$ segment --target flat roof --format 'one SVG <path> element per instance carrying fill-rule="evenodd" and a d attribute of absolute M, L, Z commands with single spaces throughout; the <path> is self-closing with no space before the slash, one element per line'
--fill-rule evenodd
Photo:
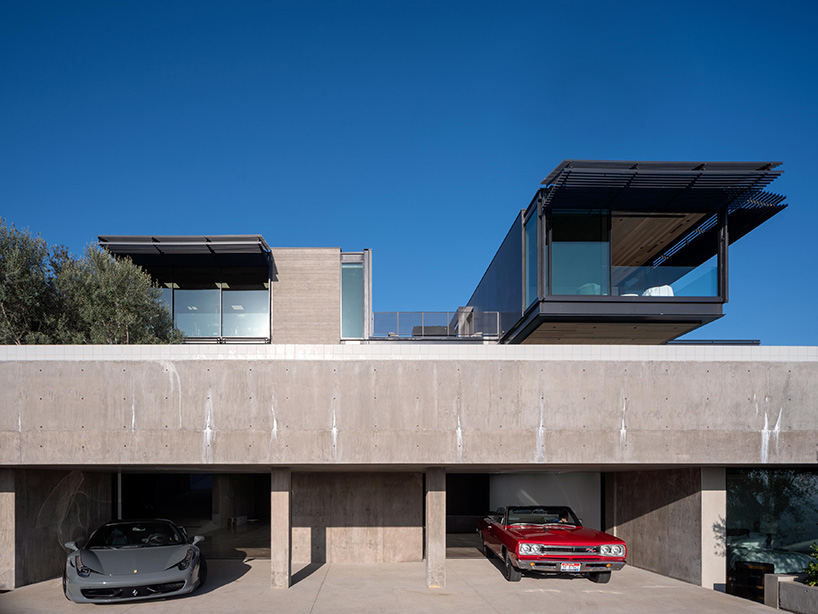
<path fill-rule="evenodd" d="M 99 244 L 113 254 L 123 255 L 170 254 L 269 254 L 270 248 L 261 235 L 160 236 L 110 235 L 100 235 L 98 238 Z"/>
<path fill-rule="evenodd" d="M 703 174 L 710 176 L 719 175 L 726 177 L 739 178 L 744 175 L 772 174 L 772 180 L 784 171 L 771 172 L 783 163 L 779 161 L 667 161 L 628 161 L 606 160 L 564 160 L 540 183 L 544 185 L 553 185 L 563 176 L 572 174 L 576 177 L 588 175 L 602 179 L 606 177 L 612 182 L 617 175 L 632 176 L 638 172 L 642 175 L 652 175 L 670 180 Z"/>

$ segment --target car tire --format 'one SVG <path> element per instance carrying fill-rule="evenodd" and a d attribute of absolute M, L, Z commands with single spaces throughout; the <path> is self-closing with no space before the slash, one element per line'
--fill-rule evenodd
<path fill-rule="evenodd" d="M 201 588 L 206 581 L 208 573 L 207 561 L 204 557 L 200 555 L 199 583 L 197 588 Z"/>
<path fill-rule="evenodd" d="M 605 572 L 593 572 L 589 573 L 589 579 L 596 583 L 604 584 L 609 582 L 611 577 L 611 571 Z"/>
<path fill-rule="evenodd" d="M 493 553 L 492 552 L 485 541 L 482 541 L 482 551 L 483 555 L 487 558 L 491 558 Z"/>
<path fill-rule="evenodd" d="M 65 571 L 64 572 L 62 578 L 62 585 L 64 596 L 70 601 L 72 600 L 71 599 L 68 594 L 67 587 L 67 575 Z"/>
<path fill-rule="evenodd" d="M 505 561 L 505 576 L 508 582 L 520 582 L 522 574 L 520 570 L 514 566 L 511 562 L 509 555 L 506 552 Z"/>

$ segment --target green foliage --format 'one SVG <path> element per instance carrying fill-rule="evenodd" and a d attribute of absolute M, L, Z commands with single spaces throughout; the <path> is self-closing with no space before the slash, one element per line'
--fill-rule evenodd
<path fill-rule="evenodd" d="M 818 586 L 818 544 L 813 543 L 811 547 L 811 556 L 815 559 L 805 567 L 804 572 L 806 574 L 805 583 L 811 586 Z"/>
<path fill-rule="evenodd" d="M 182 338 L 181 332 L 174 328 L 167 308 L 160 299 L 160 290 L 152 285 L 151 277 L 127 258 L 119 259 L 96 247 L 88 246 L 82 259 L 74 257 L 61 245 L 50 250 L 44 240 L 6 225 L 0 217 L 0 344 L 138 344 L 179 343 Z"/>
<path fill-rule="evenodd" d="M 740 472 L 734 479 L 733 487 L 728 489 L 727 501 L 728 515 L 743 519 L 754 519 L 758 525 L 751 529 L 764 534 L 777 533 L 787 526 L 786 533 L 790 533 L 801 526 L 805 519 L 814 515 L 818 510 L 815 505 L 814 498 L 816 483 L 816 475 L 811 471 L 780 469 L 773 470 L 763 469 L 753 469 Z"/>

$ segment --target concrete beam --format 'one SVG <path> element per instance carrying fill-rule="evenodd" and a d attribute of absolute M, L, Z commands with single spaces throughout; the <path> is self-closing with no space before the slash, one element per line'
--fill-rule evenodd
<path fill-rule="evenodd" d="M 287 588 L 291 585 L 292 575 L 291 557 L 292 545 L 292 474 L 290 468 L 272 468 L 271 473 L 271 580 L 272 588 Z"/>
<path fill-rule="evenodd" d="M 426 568 L 426 580 L 428 588 L 445 588 L 446 524 L 446 480 L 445 469 L 440 467 L 427 469 L 426 476 L 426 530 L 425 534 Z"/>
<path fill-rule="evenodd" d="M 0 351 L 0 466 L 173 466 L 222 467 L 255 465 L 265 472 L 270 466 L 338 465 L 398 465 L 418 467 L 465 465 L 540 467 L 556 465 L 681 466 L 784 466 L 815 463 L 814 444 L 818 430 L 814 401 L 818 392 L 818 355 L 800 361 L 705 359 L 716 350 L 692 348 L 706 358 L 691 358 L 685 347 L 651 348 L 656 360 L 560 360 L 540 348 L 458 346 L 456 358 L 417 352 L 417 346 L 388 346 L 275 346 L 247 349 L 229 346 L 229 358 L 206 346 L 161 346 L 144 356 L 130 348 L 70 347 L 71 355 L 88 359 L 31 360 L 10 345 Z M 70 352 L 61 347 L 27 350 L 60 357 Z M 749 354 L 769 355 L 763 347 Z"/>

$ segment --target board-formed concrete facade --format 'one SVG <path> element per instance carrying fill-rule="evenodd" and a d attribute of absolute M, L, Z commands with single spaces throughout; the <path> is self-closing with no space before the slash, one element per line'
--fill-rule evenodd
<path fill-rule="evenodd" d="M 4 513 L 3 541 L 15 536 L 15 547 L 5 551 L 0 577 L 8 588 L 41 577 L 21 553 L 33 534 L 28 510 L 53 507 L 54 490 L 41 477 L 95 484 L 94 504 L 83 508 L 89 523 L 104 514 L 106 477 L 117 471 L 181 468 L 212 473 L 287 472 L 289 505 L 280 506 L 271 492 L 272 527 L 286 527 L 285 534 L 273 531 L 273 551 L 287 551 L 286 562 L 273 569 L 274 583 L 288 585 L 290 561 L 419 560 L 426 556 L 431 584 L 445 583 L 442 542 L 429 527 L 445 525 L 445 509 L 430 488 L 449 472 L 600 471 L 607 477 L 604 527 L 631 542 L 630 563 L 698 584 L 714 586 L 724 583 L 724 559 L 712 546 L 723 539 L 713 527 L 725 518 L 723 475 L 726 467 L 815 466 L 818 436 L 818 347 L 651 346 L 347 345 L 309 345 L 126 347 L 0 347 L 0 459 Z M 329 489 L 339 490 L 348 522 L 333 520 L 319 502 Z M 37 546 L 60 558 L 56 533 L 52 543 Z M 657 533 L 671 539 L 651 539 Z"/>

